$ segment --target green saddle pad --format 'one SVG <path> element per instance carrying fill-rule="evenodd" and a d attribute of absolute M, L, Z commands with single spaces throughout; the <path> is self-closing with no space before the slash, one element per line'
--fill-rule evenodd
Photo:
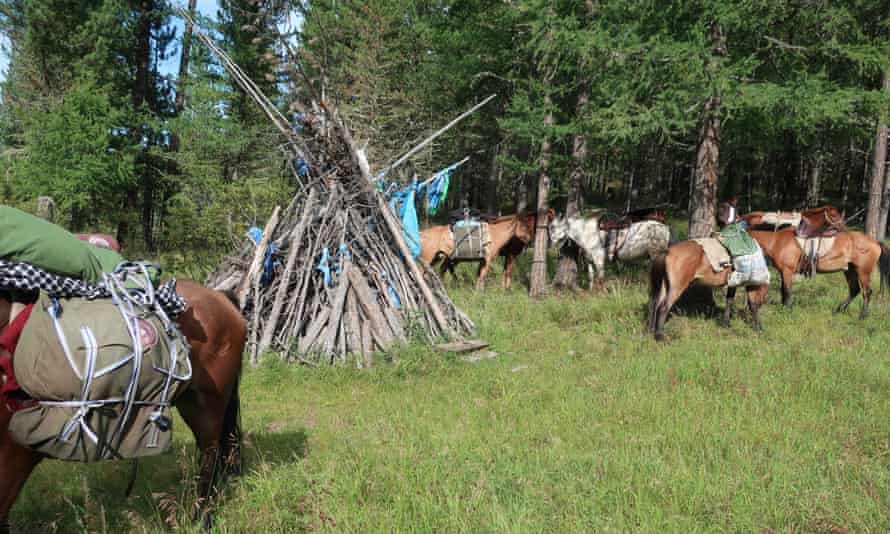
<path fill-rule="evenodd" d="M 758 251 L 758 246 L 755 240 L 739 224 L 733 224 L 727 226 L 720 231 L 718 239 L 728 251 L 732 257 L 745 256 L 752 254 Z"/>

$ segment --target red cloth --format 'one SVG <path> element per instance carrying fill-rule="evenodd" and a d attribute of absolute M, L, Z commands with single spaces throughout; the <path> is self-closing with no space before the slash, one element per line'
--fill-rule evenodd
<path fill-rule="evenodd" d="M 0 402 L 4 402 L 9 410 L 13 412 L 33 404 L 15 380 L 12 358 L 22 331 L 32 311 L 34 304 L 30 304 L 25 307 L 14 320 L 5 327 L 0 334 Z"/>

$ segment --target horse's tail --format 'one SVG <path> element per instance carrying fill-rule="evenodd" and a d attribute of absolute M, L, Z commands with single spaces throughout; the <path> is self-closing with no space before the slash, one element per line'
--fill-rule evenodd
<path fill-rule="evenodd" d="M 653 258 L 650 269 L 650 281 L 648 323 L 650 330 L 654 330 L 657 310 L 662 289 L 666 289 L 668 281 L 666 266 L 666 253 Z"/>
<path fill-rule="evenodd" d="M 879 265 L 880 279 L 880 292 L 883 294 L 886 285 L 890 285 L 890 248 L 883 242 L 878 242 L 881 249 L 881 253 L 878 261 Z"/>
<path fill-rule="evenodd" d="M 242 448 L 243 444 L 243 436 L 241 422 L 240 399 L 239 390 L 241 370 L 240 369 L 232 387 L 232 391 L 224 414 L 222 431 L 220 439 L 219 457 L 222 464 L 222 472 L 227 476 L 240 476 L 243 470 Z"/>
<path fill-rule="evenodd" d="M 227 476 L 239 476 L 243 470 L 242 450 L 243 438 L 241 419 L 239 387 L 241 374 L 241 367 L 239 367 L 225 411 L 223 418 L 223 423 L 219 446 L 219 458 L 222 464 L 222 472 Z M 243 313 L 240 308 L 238 298 L 234 290 L 230 289 L 221 292 L 228 300 L 243 318 Z"/>

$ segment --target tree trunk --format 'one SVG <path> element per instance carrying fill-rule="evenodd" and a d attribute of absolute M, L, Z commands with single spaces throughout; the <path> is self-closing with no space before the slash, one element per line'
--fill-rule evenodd
<path fill-rule="evenodd" d="M 140 12 L 137 24 L 136 35 L 137 42 L 135 50 L 135 56 L 136 69 L 132 96 L 134 108 L 138 109 L 146 101 L 150 80 L 151 33 L 152 0 L 142 0 L 139 4 Z"/>
<path fill-rule="evenodd" d="M 516 192 L 516 213 L 525 213 L 528 209 L 528 179 L 527 174 L 523 173 L 519 176 Z"/>
<path fill-rule="evenodd" d="M 540 171 L 538 185 L 536 233 L 535 231 L 533 264 L 531 269 L 530 294 L 533 298 L 543 296 L 547 285 L 547 254 L 548 238 L 547 225 L 548 197 L 550 185 L 549 167 L 552 147 L 550 136 L 553 123 L 552 100 L 547 87 L 548 92 L 545 96 L 544 103 L 547 110 L 545 118 L 545 133 L 541 148 Z"/>
<path fill-rule="evenodd" d="M 715 88 L 715 94 L 709 97 L 705 105 L 697 152 L 694 186 L 690 200 L 689 238 L 709 237 L 715 223 L 717 203 L 721 123 L 720 119 L 721 97 Z M 717 58 L 726 55 L 725 37 L 720 24 L 714 22 L 711 26 L 712 58 L 709 67 L 712 71 L 717 69 Z"/>
<path fill-rule="evenodd" d="M 886 169 L 888 135 L 887 112 L 885 109 L 880 117 L 875 140 L 875 146 L 873 158 L 872 176 L 872 183 L 878 182 L 883 184 L 883 192 L 875 237 L 880 241 L 884 240 L 886 236 L 888 213 L 890 209 L 890 179 L 885 179 Z M 883 86 L 884 92 L 890 92 L 890 66 L 884 72 Z"/>
<path fill-rule="evenodd" d="M 183 35 L 179 71 L 177 79 L 176 89 L 175 106 L 177 115 L 181 113 L 184 108 L 185 97 L 185 93 L 188 77 L 188 67 L 190 56 L 190 50 L 193 28 L 191 22 L 187 20 Z M 194 17 L 197 0 L 189 0 L 188 9 L 190 17 Z"/>
<path fill-rule="evenodd" d="M 811 164 L 807 191 L 806 206 L 809 207 L 815 207 L 820 204 L 821 192 L 821 173 L 823 162 L 822 154 L 816 155 Z"/>
<path fill-rule="evenodd" d="M 492 157 L 486 197 L 486 212 L 495 215 L 499 214 L 498 196 L 500 177 L 500 166 L 498 161 L 498 157 L 500 149 L 500 143 L 496 143 L 492 150 Z"/>
<path fill-rule="evenodd" d="M 587 139 L 583 132 L 578 132 L 573 137 L 572 165 L 568 178 L 568 196 L 565 213 L 566 218 L 578 215 L 581 211 L 582 191 L 582 185 L 585 180 L 585 165 L 587 158 Z M 575 288 L 578 284 L 578 247 L 565 247 L 560 252 L 560 257 L 556 273 L 554 277 L 554 286 L 562 288 Z M 583 87 L 578 97 L 576 105 L 576 118 L 581 118 L 589 100 L 588 87 Z"/>

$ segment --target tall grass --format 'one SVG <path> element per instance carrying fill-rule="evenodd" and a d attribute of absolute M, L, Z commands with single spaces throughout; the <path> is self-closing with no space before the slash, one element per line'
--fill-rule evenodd
<path fill-rule="evenodd" d="M 876 299 L 870 318 L 860 323 L 855 303 L 849 314 L 833 315 L 830 310 L 847 295 L 842 274 L 825 275 L 796 285 L 794 311 L 780 309 L 775 286 L 762 315 L 764 331 L 756 335 L 747 323 L 743 302 L 730 328 L 721 328 L 709 314 L 674 315 L 667 324 L 669 344 L 657 345 L 644 330 L 646 293 L 641 269 L 626 269 L 595 294 L 555 294 L 536 302 L 528 299 L 522 286 L 505 293 L 493 277 L 484 294 L 450 282 L 454 299 L 470 314 L 499 357 L 473 365 L 419 346 L 404 347 L 374 369 L 287 367 L 272 358 L 243 378 L 244 423 L 248 434 L 248 471 L 221 496 L 215 529 L 221 532 L 375 531 L 504 532 L 597 531 L 890 532 L 890 340 L 888 299 Z M 74 466 L 50 461 L 39 467 L 11 517 L 23 532 L 68 531 L 163 531 L 171 524 L 187 526 L 193 500 L 194 455 L 188 429 L 178 420 L 175 456 L 145 461 L 133 498 L 123 499 L 128 470 L 125 465 Z"/>

